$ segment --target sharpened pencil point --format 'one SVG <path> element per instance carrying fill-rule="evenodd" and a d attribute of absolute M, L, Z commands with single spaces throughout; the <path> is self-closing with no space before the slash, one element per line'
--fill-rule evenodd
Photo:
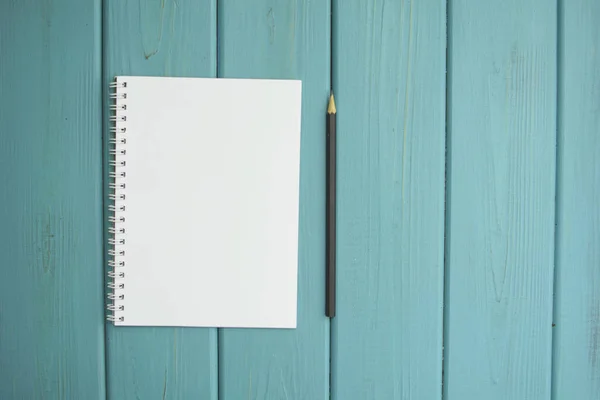
<path fill-rule="evenodd" d="M 331 93 L 328 106 L 327 113 L 330 114 L 336 114 L 336 108 L 335 104 L 334 97 L 333 93 Z"/>

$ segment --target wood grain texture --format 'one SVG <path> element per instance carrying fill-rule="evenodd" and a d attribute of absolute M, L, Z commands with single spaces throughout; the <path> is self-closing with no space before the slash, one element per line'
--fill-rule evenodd
<path fill-rule="evenodd" d="M 100 1 L 55 0 L 51 1 L 0 1 L 0 201 L 0 399 L 101 399 L 105 397 L 102 251 L 101 88 Z"/>
<path fill-rule="evenodd" d="M 444 373 L 446 400 L 494 399 L 550 399 L 554 244 L 555 186 L 557 13 L 555 0 L 480 2 L 458 0 L 452 2 L 449 11 L 449 93 L 447 217 L 445 368 Z"/>
<path fill-rule="evenodd" d="M 329 1 L 292 0 L 262 0 L 249 2 L 244 0 L 220 0 L 218 12 L 219 20 L 219 77 L 297 79 L 302 79 L 302 117 L 299 244 L 298 322 L 296 330 L 274 330 L 222 329 L 219 336 L 219 361 L 220 399 L 328 399 L 329 353 L 329 323 L 324 314 L 325 266 L 324 240 L 325 170 L 325 115 L 330 86 L 330 14 Z"/>
<path fill-rule="evenodd" d="M 445 134 L 445 23 L 446 17 L 445 0 L 335 2 L 334 15 L 334 86 L 337 108 L 338 160 L 338 300 L 337 315 L 332 324 L 332 398 L 337 400 L 360 399 L 439 399 L 441 395 L 442 365 L 442 326 Z"/>
<path fill-rule="evenodd" d="M 163 0 L 150 2 L 104 1 L 104 70 L 103 89 L 107 92 L 109 82 L 117 75 L 187 76 L 212 77 L 216 75 L 216 1 Z M 218 394 L 217 363 L 217 329 L 193 328 L 165 328 L 115 327 L 107 325 L 108 396 L 113 399 L 195 398 L 202 399 L 216 399 Z M 155 210 L 158 214 L 168 210 Z"/>
<path fill-rule="evenodd" d="M 589 400 L 600 398 L 600 164 L 600 27 L 600 2 L 593 0 L 562 1 L 560 10 L 559 47 L 559 97 L 557 213 L 557 244 L 555 309 L 553 398 Z"/>

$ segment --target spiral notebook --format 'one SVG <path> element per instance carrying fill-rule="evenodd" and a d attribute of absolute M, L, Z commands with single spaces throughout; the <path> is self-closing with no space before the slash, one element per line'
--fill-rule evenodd
<path fill-rule="evenodd" d="M 118 76 L 110 86 L 109 193 L 107 241 L 109 275 L 108 318 L 114 325 L 296 328 L 301 101 L 301 82 L 287 80 L 209 79 Z"/>

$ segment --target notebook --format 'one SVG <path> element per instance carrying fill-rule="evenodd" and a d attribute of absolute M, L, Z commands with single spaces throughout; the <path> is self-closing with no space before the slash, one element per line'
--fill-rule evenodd
<path fill-rule="evenodd" d="M 108 319 L 116 325 L 153 326 L 296 328 L 297 292 L 300 139 L 301 115 L 301 82 L 288 80 L 209 79 L 118 76 L 110 86 L 111 105 L 108 174 L 109 178 L 107 243 L 109 272 Z"/>

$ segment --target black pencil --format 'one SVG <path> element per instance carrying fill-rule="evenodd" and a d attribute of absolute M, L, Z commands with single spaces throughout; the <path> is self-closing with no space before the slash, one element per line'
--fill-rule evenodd
<path fill-rule="evenodd" d="M 326 222 L 326 308 L 325 313 L 327 317 L 331 318 L 335 317 L 336 311 L 336 108 L 333 93 L 331 93 L 328 104 L 326 120 Z"/>

